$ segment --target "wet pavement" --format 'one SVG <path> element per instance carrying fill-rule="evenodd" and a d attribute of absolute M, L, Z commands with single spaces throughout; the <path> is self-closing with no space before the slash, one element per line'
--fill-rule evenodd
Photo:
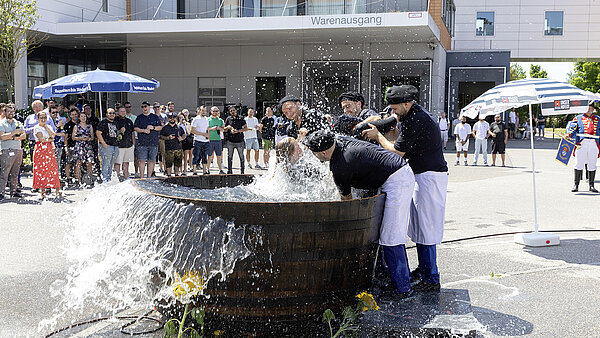
<path fill-rule="evenodd" d="M 487 336 L 518 336 L 535 337 L 598 336 L 600 329 L 597 286 L 600 279 L 600 195 L 587 192 L 587 182 L 581 182 L 579 193 L 571 193 L 573 168 L 555 162 L 557 140 L 536 141 L 536 171 L 538 223 L 541 230 L 552 230 L 561 237 L 561 246 L 530 248 L 515 244 L 512 233 L 532 230 L 534 217 L 531 163 L 531 154 L 527 140 L 509 142 L 506 167 L 462 166 L 454 166 L 455 156 L 450 149 L 445 153 L 450 169 L 444 243 L 439 247 L 438 254 L 442 291 L 430 297 L 419 295 L 407 302 L 378 299 L 382 311 L 365 316 L 363 336 L 441 336 L 445 334 Z M 41 203 L 25 189 L 26 198 L 18 201 L 11 200 L 0 203 L 0 305 L 0 337 L 43 336 L 49 332 L 37 332 L 39 320 L 50 316 L 56 300 L 50 297 L 49 287 L 55 280 L 64 276 L 69 265 L 62 250 L 65 231 L 57 221 L 66 210 L 87 195 L 87 190 L 65 190 L 66 202 L 49 200 Z M 115 336 L 122 323 L 114 323 L 112 327 L 90 329 L 93 325 L 80 328 L 89 330 L 79 336 Z M 409 247 L 409 259 L 413 268 L 416 264 L 416 251 Z M 26 187 L 31 185 L 31 177 L 24 177 L 23 182 Z M 469 155 L 469 165 L 473 162 L 472 151 Z"/>

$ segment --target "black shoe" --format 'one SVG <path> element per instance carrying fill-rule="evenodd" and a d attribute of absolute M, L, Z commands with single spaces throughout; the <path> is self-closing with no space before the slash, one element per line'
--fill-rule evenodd
<path fill-rule="evenodd" d="M 411 270 L 409 277 L 410 277 L 410 281 L 411 285 L 419 282 L 421 279 L 420 273 L 418 268 L 412 271 Z"/>
<path fill-rule="evenodd" d="M 578 184 L 574 185 L 571 191 L 572 192 L 578 192 L 578 185 L 576 185 Z"/>
<path fill-rule="evenodd" d="M 592 185 L 590 185 L 589 190 L 591 192 L 598 193 L 598 190 Z"/>
<path fill-rule="evenodd" d="M 580 170 L 574 169 L 574 185 L 571 191 L 572 192 L 578 192 L 578 186 L 580 181 L 581 181 L 583 174 L 583 170 Z"/>
<path fill-rule="evenodd" d="M 11 198 L 23 198 L 22 194 L 21 193 L 17 191 L 18 192 L 16 192 L 12 194 L 11 193 Z"/>
<path fill-rule="evenodd" d="M 441 287 L 440 283 L 431 283 L 423 281 L 419 282 L 421 283 L 416 284 L 413 288 L 415 291 L 420 292 L 425 292 L 440 291 Z"/>
<path fill-rule="evenodd" d="M 0 195 L 0 201 L 4 200 L 4 195 Z"/>
<path fill-rule="evenodd" d="M 587 173 L 589 177 L 589 191 L 591 192 L 598 193 L 598 191 L 594 186 L 596 172 L 595 170 L 593 171 L 587 171 Z"/>
<path fill-rule="evenodd" d="M 408 290 L 410 291 L 402 292 L 396 292 L 394 296 L 393 295 L 393 300 L 404 301 L 406 301 L 414 298 L 415 294 L 414 290 L 412 289 Z"/>

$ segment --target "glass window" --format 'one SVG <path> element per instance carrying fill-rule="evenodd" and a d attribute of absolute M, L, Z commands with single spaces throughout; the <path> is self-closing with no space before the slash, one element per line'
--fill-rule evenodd
<path fill-rule="evenodd" d="M 345 5 L 343 0 L 308 0 L 307 3 L 307 15 L 321 15 L 340 14 L 344 14 L 344 9 Z"/>
<path fill-rule="evenodd" d="M 109 9 L 108 0 L 102 0 L 102 11 L 104 12 L 108 12 Z"/>
<path fill-rule="evenodd" d="M 27 65 L 28 69 L 28 76 L 33 77 L 45 78 L 45 70 L 43 62 L 30 60 Z"/>
<path fill-rule="evenodd" d="M 545 11 L 545 35 L 563 35 L 563 21 L 564 11 Z"/>
<path fill-rule="evenodd" d="M 297 16 L 297 4 L 296 0 L 287 1 L 285 0 L 264 0 L 260 2 L 261 10 L 261 16 Z"/>
<path fill-rule="evenodd" d="M 64 76 L 67 75 L 66 72 L 66 66 L 63 64 L 52 63 L 48 63 L 47 66 L 48 75 L 47 77 L 48 81 L 51 81 Z"/>
<path fill-rule="evenodd" d="M 226 100 L 226 78 L 198 78 L 198 105 L 204 105 L 210 107 L 214 105 L 218 106 L 223 111 Z"/>
<path fill-rule="evenodd" d="M 494 36 L 494 12 L 477 12 L 476 25 L 476 36 Z"/>

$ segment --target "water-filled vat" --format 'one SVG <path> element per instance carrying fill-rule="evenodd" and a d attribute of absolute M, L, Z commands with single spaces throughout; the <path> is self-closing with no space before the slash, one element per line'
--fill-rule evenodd
<path fill-rule="evenodd" d="M 211 278 L 204 293 L 209 297 L 198 297 L 197 302 L 205 307 L 207 324 L 212 329 L 221 329 L 232 334 L 297 335 L 315 330 L 325 309 L 330 308 L 337 312 L 347 305 L 355 305 L 354 296 L 370 287 L 377 246 L 371 243 L 377 236 L 385 199 L 383 195 L 345 201 L 313 202 L 242 202 L 195 199 L 173 196 L 144 189 L 142 184 L 137 185 L 146 192 L 185 203 L 191 203 L 205 209 L 208 216 L 234 222 L 236 227 L 246 227 L 244 242 L 252 254 L 236 263 L 235 268 L 223 281 L 219 278 Z M 210 175 L 166 178 L 163 182 L 180 186 L 204 189 L 230 187 L 250 183 L 254 178 L 250 175 Z"/>

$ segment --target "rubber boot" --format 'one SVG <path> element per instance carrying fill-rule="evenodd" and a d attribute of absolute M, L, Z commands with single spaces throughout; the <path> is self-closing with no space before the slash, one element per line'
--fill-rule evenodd
<path fill-rule="evenodd" d="M 574 172 L 574 185 L 571 191 L 572 192 L 578 192 L 578 189 L 579 183 L 582 178 L 583 174 L 583 170 L 579 170 L 575 169 Z"/>
<path fill-rule="evenodd" d="M 589 183 L 589 191 L 592 192 L 598 193 L 598 191 L 594 186 L 595 176 L 596 172 L 595 170 L 593 171 L 588 171 Z"/>

